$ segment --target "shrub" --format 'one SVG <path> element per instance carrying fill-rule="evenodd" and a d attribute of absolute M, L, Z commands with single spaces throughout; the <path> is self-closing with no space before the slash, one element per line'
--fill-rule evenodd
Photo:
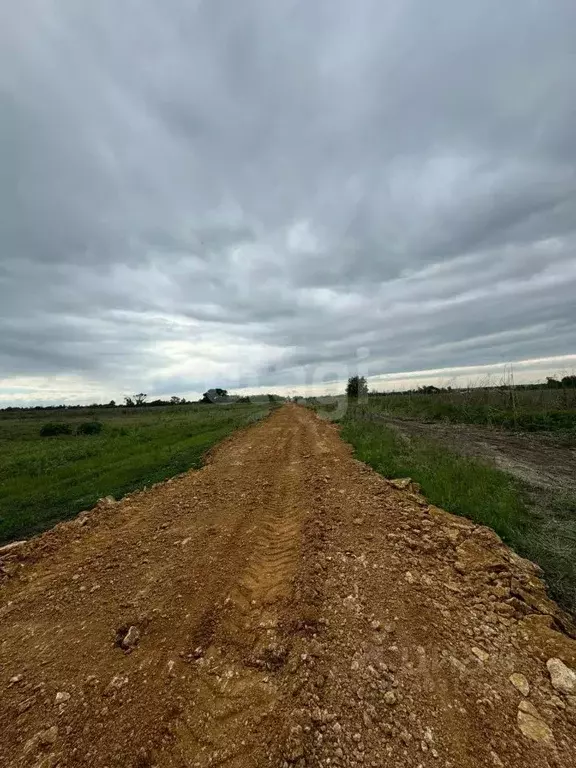
<path fill-rule="evenodd" d="M 96 421 L 90 422 L 84 422 L 79 425 L 77 429 L 77 434 L 84 435 L 91 435 L 98 434 L 102 431 L 103 427 L 103 423 Z"/>
<path fill-rule="evenodd" d="M 40 436 L 54 436 L 67 434 L 71 434 L 72 430 L 71 426 L 68 424 L 51 422 L 53 423 L 47 423 L 42 426 L 40 430 Z"/>

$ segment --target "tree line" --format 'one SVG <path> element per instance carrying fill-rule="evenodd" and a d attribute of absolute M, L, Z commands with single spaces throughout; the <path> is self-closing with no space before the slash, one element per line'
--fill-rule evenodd
<path fill-rule="evenodd" d="M 149 407 L 176 406 L 196 404 L 238 404 L 260 403 L 264 402 L 271 403 L 283 402 L 286 398 L 273 393 L 268 393 L 261 395 L 244 396 L 231 394 L 225 389 L 217 387 L 207 390 L 199 400 L 190 400 L 174 395 L 167 399 L 155 399 L 149 401 L 147 393 L 142 392 L 123 397 L 124 403 L 119 403 L 112 399 L 107 403 L 93 403 L 89 405 L 69 405 L 65 404 L 53 405 L 19 406 L 9 406 L 0 410 L 9 412 L 13 411 L 46 410 L 74 410 L 86 408 L 96 409 Z"/>

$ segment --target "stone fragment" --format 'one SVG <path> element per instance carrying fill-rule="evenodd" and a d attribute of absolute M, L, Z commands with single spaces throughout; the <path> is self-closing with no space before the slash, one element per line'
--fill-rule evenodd
<path fill-rule="evenodd" d="M 535 717 L 540 718 L 540 714 L 533 704 L 526 700 L 521 700 L 518 705 L 518 709 Z"/>
<path fill-rule="evenodd" d="M 544 721 L 537 717 L 519 708 L 517 715 L 518 726 L 523 734 L 525 736 L 533 741 L 548 744 L 553 744 L 554 738 L 552 731 Z"/>
<path fill-rule="evenodd" d="M 567 695 L 571 695 L 576 694 L 576 673 L 566 665 L 559 658 L 552 658 L 548 660 L 546 665 L 550 675 L 552 686 L 558 691 Z"/>
<path fill-rule="evenodd" d="M 516 672 L 510 675 L 509 680 L 512 684 L 522 695 L 526 697 L 529 695 L 530 689 L 529 683 L 527 679 L 523 674 Z"/>
<path fill-rule="evenodd" d="M 485 662 L 490 658 L 488 653 L 485 651 L 477 647 L 472 647 L 471 650 L 474 655 L 482 662 Z"/>
<path fill-rule="evenodd" d="M 126 650 L 131 650 L 137 646 L 139 642 L 140 638 L 140 632 L 136 626 L 130 626 L 126 634 L 121 642 L 121 646 Z"/>
<path fill-rule="evenodd" d="M 412 482 L 411 477 L 406 477 L 404 478 L 392 479 L 388 481 L 391 486 L 399 490 L 405 490 L 409 488 Z"/>
<path fill-rule="evenodd" d="M 493 572 L 500 572 L 507 569 L 508 565 L 504 559 L 492 548 L 488 546 L 484 546 L 481 542 L 469 539 L 456 548 L 457 560 L 456 569 L 462 572 L 484 571 Z"/>

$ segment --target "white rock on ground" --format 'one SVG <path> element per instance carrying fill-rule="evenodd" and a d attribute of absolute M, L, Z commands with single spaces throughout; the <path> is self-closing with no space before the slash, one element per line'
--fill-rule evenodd
<path fill-rule="evenodd" d="M 552 658 L 547 661 L 547 666 L 550 676 L 552 686 L 558 691 L 567 695 L 571 695 L 576 694 L 576 673 L 566 665 L 559 658 Z"/>

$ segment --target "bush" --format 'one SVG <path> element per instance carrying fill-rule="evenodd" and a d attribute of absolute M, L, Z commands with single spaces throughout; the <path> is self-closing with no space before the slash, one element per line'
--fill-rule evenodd
<path fill-rule="evenodd" d="M 98 434 L 102 431 L 103 427 L 103 423 L 96 421 L 90 422 L 84 422 L 79 425 L 77 429 L 77 434 L 84 435 L 91 435 Z"/>
<path fill-rule="evenodd" d="M 42 426 L 40 430 L 40 436 L 54 436 L 68 434 L 72 434 L 72 429 L 69 424 L 61 423 L 47 423 Z"/>

